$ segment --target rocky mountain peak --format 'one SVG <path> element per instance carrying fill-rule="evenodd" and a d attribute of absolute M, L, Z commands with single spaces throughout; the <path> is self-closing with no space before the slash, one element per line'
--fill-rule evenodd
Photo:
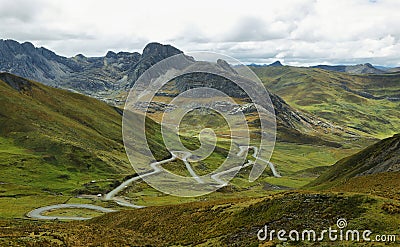
<path fill-rule="evenodd" d="M 170 45 L 163 45 L 159 43 L 155 42 L 154 42 L 147 44 L 144 49 L 142 55 L 144 58 L 152 56 L 156 56 L 165 58 L 168 57 L 182 53 L 184 53 L 182 51 Z"/>
<path fill-rule="evenodd" d="M 217 62 L 218 65 L 225 70 L 234 74 L 238 74 L 237 73 L 229 64 L 229 63 L 222 59 L 218 59 Z"/>
<path fill-rule="evenodd" d="M 78 60 L 84 60 L 87 58 L 82 54 L 77 54 L 74 58 Z"/>
<path fill-rule="evenodd" d="M 117 58 L 118 56 L 115 52 L 111 51 L 108 51 L 106 55 L 106 58 Z"/>
<path fill-rule="evenodd" d="M 277 61 L 276 61 L 272 63 L 269 65 L 267 66 L 272 67 L 279 67 L 283 66 L 281 62 L 279 60 Z"/>
<path fill-rule="evenodd" d="M 21 46 L 29 50 L 34 50 L 35 48 L 33 44 L 29 42 L 25 42 L 21 44 Z"/>
<path fill-rule="evenodd" d="M 15 48 L 21 45 L 21 44 L 16 41 L 7 39 L 7 40 L 0 39 L 0 46 L 2 47 Z"/>
<path fill-rule="evenodd" d="M 385 73 L 385 71 L 375 68 L 372 64 L 368 63 L 364 63 L 366 64 L 348 65 L 322 65 L 312 66 L 312 68 L 316 68 L 340 72 L 345 72 L 353 74 L 381 74 Z"/>

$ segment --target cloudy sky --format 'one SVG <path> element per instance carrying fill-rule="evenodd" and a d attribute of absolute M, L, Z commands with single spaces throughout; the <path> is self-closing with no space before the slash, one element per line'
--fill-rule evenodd
<path fill-rule="evenodd" d="M 176 0 L 160 1 L 150 0 L 142 1 L 120 0 L 107 1 L 93 0 L 72 1 L 60 0 L 0 0 L 0 39 L 14 39 L 21 42 L 29 41 L 38 46 L 43 46 L 65 56 L 71 56 L 81 53 L 87 56 L 103 56 L 108 50 L 119 51 L 141 51 L 146 43 L 154 41 L 171 44 L 184 51 L 214 51 L 228 55 L 247 63 L 268 63 L 278 60 L 291 65 L 338 64 L 350 64 L 370 62 L 377 65 L 400 66 L 400 30 L 399 25 L 400 1 L 394 0 L 320 0 L 231 1 L 220 0 L 186 1 Z"/>

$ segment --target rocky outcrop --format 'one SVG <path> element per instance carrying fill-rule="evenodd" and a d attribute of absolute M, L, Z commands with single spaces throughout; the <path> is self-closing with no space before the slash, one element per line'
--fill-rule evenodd
<path fill-rule="evenodd" d="M 0 73 L 0 80 L 4 82 L 10 86 L 14 89 L 21 93 L 31 95 L 32 91 L 32 84 L 30 81 L 23 78 L 18 77 L 8 73 Z"/>

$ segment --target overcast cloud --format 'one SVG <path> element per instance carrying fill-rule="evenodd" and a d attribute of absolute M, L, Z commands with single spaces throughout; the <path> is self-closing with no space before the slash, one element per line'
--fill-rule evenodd
<path fill-rule="evenodd" d="M 268 1 L 227 1 L 223 0 L 183 1 L 179 0 L 159 1 L 152 0 L 142 1 L 118 0 L 109 1 L 89 0 L 78 1 L 30 0 L 0 0 L 0 38 L 31 42 L 37 46 L 43 46 L 65 56 L 72 56 L 81 53 L 87 56 L 98 56 L 106 54 L 107 50 L 120 51 L 141 51 L 146 43 L 154 41 L 171 44 L 186 52 L 204 50 L 217 52 L 232 56 L 246 63 L 269 63 L 279 59 L 282 63 L 294 65 L 335 64 L 349 64 L 370 62 L 377 65 L 400 66 L 400 30 L 399 25 L 400 1 L 378 0 L 374 1 L 362 0 L 327 0 L 323 1 L 313 0 L 296 1 L 290 0 Z"/>

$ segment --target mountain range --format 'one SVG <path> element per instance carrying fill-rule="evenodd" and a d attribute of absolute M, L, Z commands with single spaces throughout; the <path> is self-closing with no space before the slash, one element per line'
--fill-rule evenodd
<path fill-rule="evenodd" d="M 348 127 L 354 132 L 379 138 L 384 138 L 397 133 L 400 127 L 400 73 L 374 74 L 353 74 L 326 70 L 317 68 L 295 67 L 291 66 L 269 67 L 257 67 L 249 66 L 258 76 L 269 91 L 275 93 L 281 97 L 291 106 L 304 112 L 307 112 L 343 127 Z"/>
<path fill-rule="evenodd" d="M 128 91 L 140 75 L 147 69 L 156 63 L 166 58 L 184 52 L 170 45 L 164 45 L 155 42 L 147 44 L 141 54 L 137 52 L 120 52 L 116 53 L 112 51 L 107 52 L 105 56 L 101 57 L 86 57 L 81 54 L 69 58 L 58 55 L 54 52 L 43 47 L 38 48 L 29 42 L 20 43 L 13 40 L 0 40 L 0 72 L 8 72 L 26 78 L 32 79 L 54 87 L 57 87 L 79 92 L 117 105 L 122 99 L 118 97 L 120 92 Z M 386 72 L 378 69 L 367 63 L 368 64 L 352 65 L 348 66 L 342 65 L 335 66 L 323 65 L 314 66 L 311 68 L 317 68 L 339 72 L 344 72 L 356 74 L 381 74 Z M 279 60 L 265 67 L 281 67 L 283 66 Z M 391 71 L 396 71 L 395 67 Z"/>
<path fill-rule="evenodd" d="M 400 70 L 398 67 L 394 67 L 374 66 L 369 63 L 364 63 L 366 64 L 348 65 L 326 65 L 324 64 L 311 66 L 308 68 L 315 68 L 320 69 L 337 72 L 342 72 L 352 74 L 379 74 L 392 73 L 399 72 Z M 257 64 L 251 63 L 253 64 L 249 64 L 249 66 L 256 67 L 279 67 L 284 66 L 279 60 L 269 64 L 262 64 L 264 65 Z"/>
<path fill-rule="evenodd" d="M 382 74 L 386 73 L 386 71 L 379 69 L 375 67 L 372 64 L 368 63 L 364 63 L 366 64 L 348 65 L 322 65 L 312 66 L 312 68 L 317 68 L 332 71 L 341 72 L 345 72 L 353 74 Z"/>
<path fill-rule="evenodd" d="M 86 57 L 80 54 L 70 58 L 63 57 L 43 47 L 39 48 L 34 47 L 31 43 L 27 42 L 21 44 L 13 40 L 0 40 L 0 71 L 7 72 L 26 78 L 41 82 L 54 87 L 57 87 L 79 92 L 91 96 L 106 99 L 108 95 L 113 95 L 120 91 L 128 90 L 140 75 L 151 66 L 167 57 L 182 53 L 183 52 L 169 45 L 162 45 L 158 43 L 149 43 L 143 50 L 142 54 L 137 53 L 121 52 L 117 53 L 110 51 L 103 57 Z"/>

